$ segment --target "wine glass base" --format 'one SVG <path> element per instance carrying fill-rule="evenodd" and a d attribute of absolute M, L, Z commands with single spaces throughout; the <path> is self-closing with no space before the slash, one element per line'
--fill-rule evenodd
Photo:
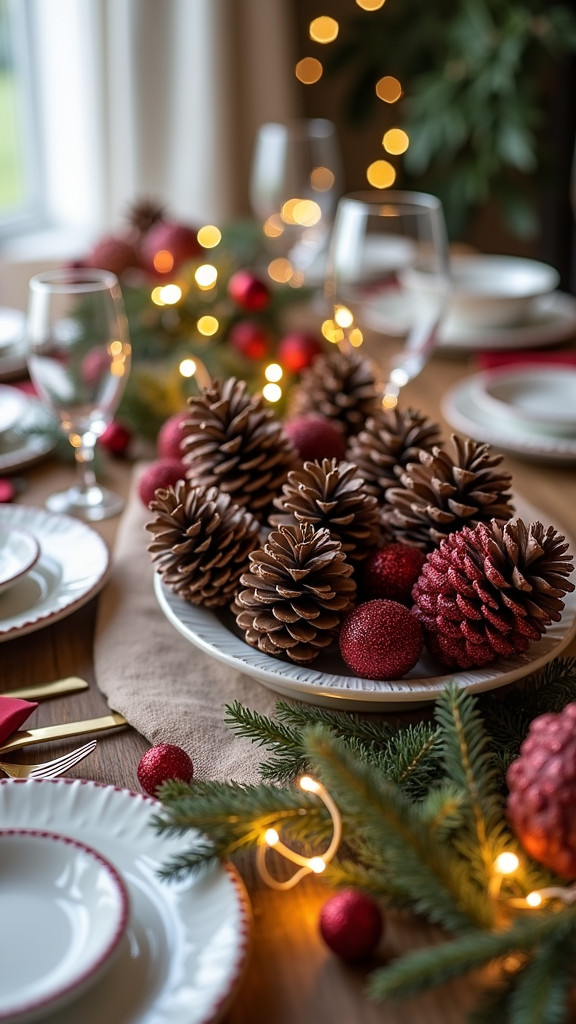
<path fill-rule="evenodd" d="M 124 500 L 117 494 L 96 484 L 86 489 L 78 487 L 72 487 L 64 491 L 52 494 L 45 500 L 45 507 L 56 513 L 70 515 L 88 521 L 99 521 L 118 515 L 124 507 Z"/>

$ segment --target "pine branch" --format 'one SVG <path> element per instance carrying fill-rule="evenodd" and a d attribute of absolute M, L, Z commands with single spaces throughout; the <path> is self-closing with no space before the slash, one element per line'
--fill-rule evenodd
<path fill-rule="evenodd" d="M 425 948 L 408 954 L 377 971 L 371 976 L 368 992 L 376 1000 L 398 1000 L 421 992 L 456 977 L 485 966 L 491 962 L 519 951 L 526 952 L 532 951 L 555 935 L 565 935 L 576 927 L 576 908 L 566 908 L 557 914 L 547 915 L 531 915 L 519 920 L 506 932 L 484 932 L 477 930 L 472 931 L 444 944 Z M 539 1024 L 545 1020 L 548 1024 L 547 1018 L 540 1018 Z M 517 1017 L 515 1024 L 521 1024 Z"/>
<path fill-rule="evenodd" d="M 265 747 L 274 754 L 273 758 L 260 766 L 262 777 L 267 779 L 288 782 L 307 769 L 307 765 L 302 744 L 301 735 L 296 729 L 290 729 L 287 725 L 244 707 L 240 702 L 236 701 L 225 707 L 226 714 L 225 721 L 237 735 L 248 738 L 257 745 Z"/>
<path fill-rule="evenodd" d="M 540 946 L 535 957 L 516 978 L 510 1000 L 509 1015 L 510 1024 L 563 1024 L 566 1020 L 568 992 L 573 983 L 575 944 L 575 921 L 560 922 L 554 933 Z"/>

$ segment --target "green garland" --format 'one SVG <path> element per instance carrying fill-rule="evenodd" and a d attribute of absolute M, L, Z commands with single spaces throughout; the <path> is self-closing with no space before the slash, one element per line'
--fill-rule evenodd
<path fill-rule="evenodd" d="M 544 886 L 565 884 L 528 857 L 508 827 L 505 811 L 505 774 L 536 714 L 559 710 L 576 697 L 576 659 L 558 659 L 540 672 L 503 691 L 473 697 L 450 686 L 436 703 L 431 721 L 399 727 L 345 713 L 279 701 L 274 719 L 257 714 L 236 702 L 227 708 L 227 720 L 232 729 L 268 751 L 261 766 L 262 784 L 166 781 L 159 793 L 165 807 L 153 822 L 159 833 L 198 830 L 204 839 L 164 866 L 162 873 L 168 880 L 199 871 L 215 859 L 233 858 L 257 848 L 267 827 L 280 828 L 287 841 L 317 846 L 331 836 L 331 821 L 319 799 L 292 786 L 291 779 L 308 769 L 323 783 L 341 812 L 344 842 L 324 875 L 331 886 L 360 888 L 387 905 L 406 908 L 444 929 L 446 943 L 409 953 L 372 972 L 367 991 L 374 1000 L 399 1000 L 496 961 L 501 965 L 499 988 L 489 993 L 472 1018 L 477 1022 L 505 1020 L 509 1024 L 556 1024 L 567 1020 L 567 995 L 573 981 L 573 965 L 576 954 L 576 908 L 551 899 L 539 910 L 514 911 L 512 901 Z M 494 891 L 494 860 L 503 850 L 516 852 L 521 865 L 512 878 L 503 877 Z"/>

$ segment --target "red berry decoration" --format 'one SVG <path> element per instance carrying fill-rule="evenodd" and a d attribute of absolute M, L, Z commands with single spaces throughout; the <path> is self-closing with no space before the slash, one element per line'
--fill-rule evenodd
<path fill-rule="evenodd" d="M 99 442 L 111 455 L 119 457 L 125 455 L 128 449 L 132 439 L 132 433 L 125 425 L 118 421 L 112 421 L 106 428 L 99 438 Z"/>
<path fill-rule="evenodd" d="M 508 816 L 513 830 L 530 856 L 565 879 L 576 879 L 576 834 L 574 828 L 574 807 L 576 799 L 576 703 L 570 703 L 559 713 L 546 713 L 533 720 L 526 738 L 521 746 L 519 756 L 510 766 L 507 773 L 509 792 L 507 803 Z"/>
<path fill-rule="evenodd" d="M 338 893 L 327 901 L 321 909 L 319 921 L 320 932 L 328 947 L 345 962 L 353 964 L 368 959 L 374 952 L 381 938 L 383 927 L 383 920 L 381 910 L 374 900 L 365 894 L 348 888 Z"/>
<path fill-rule="evenodd" d="M 349 614 L 342 624 L 339 639 L 341 654 L 347 665 L 362 678 L 386 680 L 403 677 L 417 662 L 423 649 L 423 639 L 420 625 L 412 613 L 405 605 L 386 599 L 375 599 L 361 604 Z"/>
<path fill-rule="evenodd" d="M 361 593 L 368 599 L 385 598 L 412 605 L 411 592 L 426 560 L 425 554 L 420 550 L 400 542 L 391 542 L 369 554 L 364 564 L 361 582 Z"/>
<path fill-rule="evenodd" d="M 268 306 L 270 301 L 270 292 L 267 285 L 250 271 L 246 270 L 239 270 L 230 277 L 228 284 L 228 293 L 231 299 L 241 308 L 252 313 L 260 312 Z"/>
<path fill-rule="evenodd" d="M 182 264 L 199 256 L 203 250 L 197 238 L 197 231 L 190 226 L 174 221 L 164 221 L 160 220 L 154 224 L 145 235 L 141 244 L 141 259 L 144 266 L 152 273 L 167 275 L 177 270 Z"/>
<path fill-rule="evenodd" d="M 181 459 L 181 442 L 186 433 L 184 425 L 189 419 L 189 412 L 186 410 L 182 410 L 168 418 L 161 427 L 158 433 L 156 443 L 157 453 L 160 459 Z"/>
<path fill-rule="evenodd" d="M 170 779 L 176 779 L 186 782 L 190 782 L 193 776 L 193 763 L 188 754 L 179 746 L 171 744 L 160 744 L 149 749 L 141 758 L 137 770 L 137 777 L 140 784 L 147 793 L 154 797 L 159 786 Z"/>
<path fill-rule="evenodd" d="M 233 325 L 229 332 L 228 339 L 230 345 L 246 358 L 256 360 L 264 358 L 270 347 L 270 336 L 267 330 L 258 322 L 243 320 Z"/>
<path fill-rule="evenodd" d="M 324 347 L 319 338 L 312 334 L 305 332 L 293 332 L 280 339 L 277 352 L 279 361 L 285 368 L 293 373 L 298 373 L 307 368 L 313 363 L 316 357 L 324 351 Z"/>
<path fill-rule="evenodd" d="M 335 422 L 317 414 L 309 414 L 284 423 L 284 432 L 290 438 L 302 461 L 320 461 L 324 458 L 335 458 L 342 461 L 345 457 L 346 449 L 346 442 L 342 429 Z"/>
<path fill-rule="evenodd" d="M 148 507 L 155 496 L 156 490 L 172 486 L 179 480 L 185 478 L 185 469 L 182 462 L 175 458 L 168 458 L 155 461 L 143 472 L 138 484 L 138 493 L 144 505 Z"/>

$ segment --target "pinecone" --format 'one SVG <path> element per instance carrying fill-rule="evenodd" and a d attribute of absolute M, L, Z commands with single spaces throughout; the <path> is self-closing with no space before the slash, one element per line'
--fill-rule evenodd
<path fill-rule="evenodd" d="M 246 507 L 257 517 L 264 517 L 273 497 L 277 495 L 286 479 L 288 470 L 295 464 L 295 452 L 279 421 L 275 419 L 273 412 L 264 407 L 261 396 L 249 396 L 245 382 L 232 377 L 222 384 L 216 381 L 200 395 L 188 398 L 189 417 L 184 422 L 181 449 L 187 478 L 199 486 L 214 486 L 231 495 L 236 504 Z"/>
<path fill-rule="evenodd" d="M 346 436 L 357 433 L 363 428 L 367 418 L 375 413 L 380 407 L 375 367 L 372 361 L 362 356 L 356 350 L 344 351 L 334 349 L 316 358 L 311 366 L 302 373 L 299 384 L 293 389 L 287 418 L 295 419 L 312 411 L 341 424 Z"/>
<path fill-rule="evenodd" d="M 248 556 L 257 543 L 260 524 L 250 513 L 234 504 L 229 496 L 214 487 L 205 488 L 195 487 L 186 481 L 179 481 L 172 487 L 157 490 L 155 498 L 148 506 L 157 516 L 145 526 L 155 537 L 147 547 L 165 584 L 186 601 L 208 607 L 219 607 L 232 605 L 241 574 L 248 564 Z"/>
<path fill-rule="evenodd" d="M 378 505 L 375 497 L 365 493 L 363 481 L 353 463 L 331 459 L 305 462 L 302 468 L 290 472 L 281 494 L 272 501 L 281 514 L 272 513 L 269 517 L 270 524 L 274 526 L 286 525 L 297 522 L 310 522 L 316 529 L 325 527 L 342 546 L 343 551 L 349 561 L 358 562 L 365 559 L 370 549 L 375 547 L 380 539 L 380 521 Z"/>
<path fill-rule="evenodd" d="M 414 612 L 423 627 L 428 647 L 446 665 L 463 669 L 487 664 L 499 657 L 509 657 L 525 651 L 533 641 L 539 640 L 551 622 L 561 619 L 564 593 L 574 590 L 574 585 L 566 578 L 573 569 L 573 561 L 564 538 L 551 526 L 546 528 L 538 521 L 527 526 L 520 518 L 501 525 L 495 520 L 453 533 L 428 555 L 420 576 L 413 588 Z"/>
<path fill-rule="evenodd" d="M 128 223 L 136 232 L 138 236 L 142 236 L 155 224 L 165 218 L 166 214 L 166 210 L 163 204 L 153 199 L 145 198 L 141 198 L 133 203 L 128 210 L 127 219 Z"/>
<path fill-rule="evenodd" d="M 438 545 L 445 536 L 466 526 L 474 527 L 480 522 L 487 522 L 493 519 L 505 523 L 514 513 L 510 492 L 511 476 L 499 467 L 504 456 L 492 452 L 489 445 L 453 434 L 452 439 L 452 453 L 435 445 L 430 452 L 420 449 L 418 462 L 409 463 L 400 475 L 401 486 L 389 488 L 386 492 L 386 504 L 382 512 L 384 525 L 400 540 L 427 551 Z"/>
<path fill-rule="evenodd" d="M 271 530 L 264 548 L 250 554 L 250 568 L 240 578 L 241 587 L 236 600 L 237 625 L 245 632 L 246 641 L 266 654 L 279 655 L 286 654 L 294 662 L 307 663 L 315 659 L 322 649 L 330 645 L 336 637 L 342 620 L 351 608 L 356 588 L 351 575 L 353 570 L 344 557 L 340 543 L 331 537 L 327 529 L 315 530 L 309 522 Z"/>
<path fill-rule="evenodd" d="M 420 450 L 431 451 L 433 447 L 440 444 L 440 428 L 425 416 L 411 408 L 401 410 L 397 407 L 392 410 L 380 410 L 367 420 L 365 427 L 356 435 L 350 437 L 346 457 L 354 462 L 364 480 L 366 492 L 375 496 L 380 505 L 384 505 L 386 489 L 397 485 L 399 476 L 407 464 L 418 459 Z"/>
<path fill-rule="evenodd" d="M 507 773 L 508 788 L 507 811 L 512 828 L 528 853 L 537 861 L 566 879 L 576 879 L 576 837 L 574 829 L 574 806 L 576 799 L 576 703 L 570 703 L 559 713 L 547 713 L 533 719 L 526 738 L 521 746 L 519 756 L 510 766 Z"/>

